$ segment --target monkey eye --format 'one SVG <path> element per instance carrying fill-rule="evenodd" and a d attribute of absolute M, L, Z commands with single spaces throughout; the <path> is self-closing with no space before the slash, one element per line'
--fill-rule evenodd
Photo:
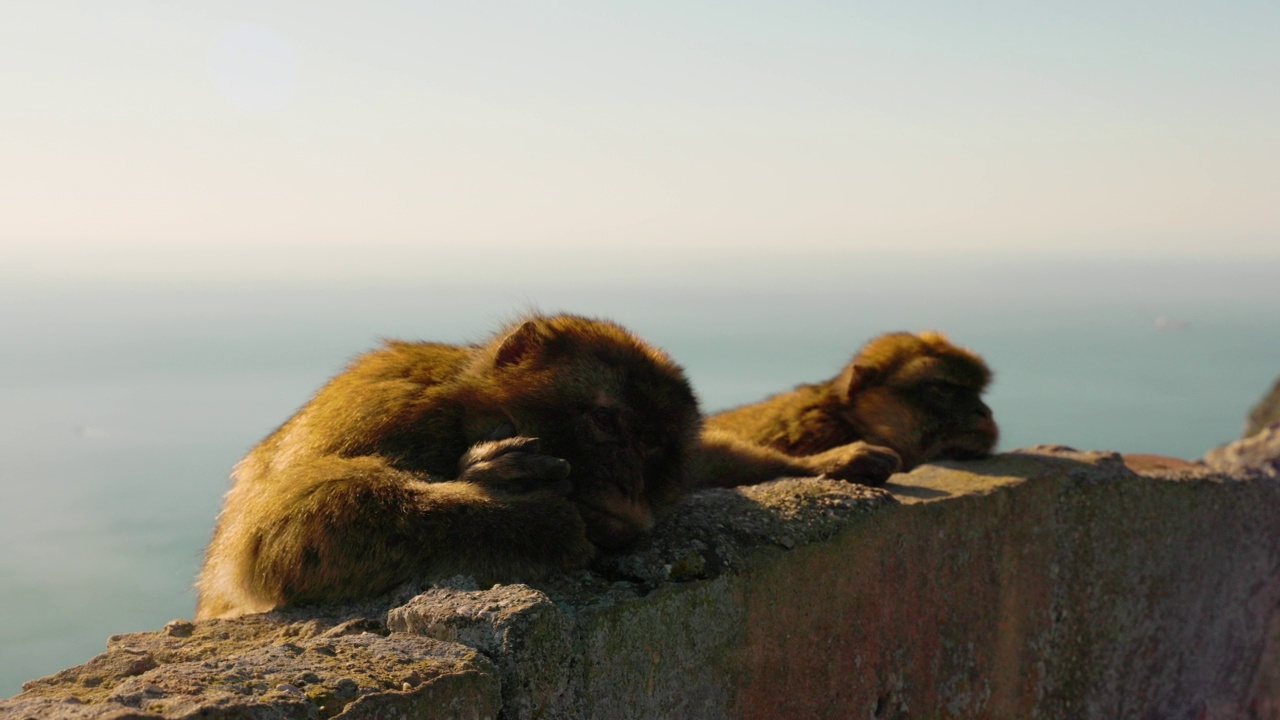
<path fill-rule="evenodd" d="M 947 404 L 953 402 L 957 394 L 957 390 L 954 386 L 944 383 L 930 383 L 924 387 L 924 395 L 927 401 L 936 404 Z"/>
<path fill-rule="evenodd" d="M 604 434 L 611 438 L 620 437 L 623 433 L 623 426 L 620 410 L 610 407 L 594 407 L 589 411 L 588 416 L 592 424 Z"/>

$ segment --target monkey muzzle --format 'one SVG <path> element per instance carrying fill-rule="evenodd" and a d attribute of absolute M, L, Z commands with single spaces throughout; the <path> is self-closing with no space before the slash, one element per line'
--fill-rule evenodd
<path fill-rule="evenodd" d="M 597 462 L 585 468 L 584 472 L 574 477 L 574 490 L 570 497 L 578 506 L 586 525 L 587 538 L 596 546 L 606 550 L 621 549 L 633 543 L 653 527 L 654 521 L 651 505 L 646 495 L 641 463 L 634 452 L 618 447 L 596 455 Z"/>

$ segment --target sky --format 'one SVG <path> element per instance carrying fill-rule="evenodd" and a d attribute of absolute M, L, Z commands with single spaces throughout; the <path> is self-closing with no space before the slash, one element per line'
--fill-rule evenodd
<path fill-rule="evenodd" d="M 803 255 L 1014 256 L 1044 253 L 1280 259 L 1280 4 L 1272 0 L 1211 2 L 697 2 L 241 2 L 5 0 L 0 15 L 0 277 L 325 276 L 532 270 L 594 262 Z"/>

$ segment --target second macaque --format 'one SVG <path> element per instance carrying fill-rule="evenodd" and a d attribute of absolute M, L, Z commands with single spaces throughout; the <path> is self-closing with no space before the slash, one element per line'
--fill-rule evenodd
<path fill-rule="evenodd" d="M 992 379 L 990 370 L 979 355 L 951 343 L 942 333 L 928 331 L 917 334 L 896 331 L 870 340 L 838 375 L 825 382 L 798 386 L 794 390 L 710 416 L 704 423 L 703 442 L 726 435 L 798 458 L 808 458 L 842 448 L 851 453 L 866 444 L 891 448 L 900 457 L 903 471 L 934 459 L 963 459 L 989 456 L 998 441 L 998 429 L 991 411 L 980 397 Z"/>

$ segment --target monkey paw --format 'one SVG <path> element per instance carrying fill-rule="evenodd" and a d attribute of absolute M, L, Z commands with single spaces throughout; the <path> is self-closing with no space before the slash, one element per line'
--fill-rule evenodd
<path fill-rule="evenodd" d="M 872 486 L 882 486 L 893 473 L 898 471 L 902 465 L 901 457 L 892 449 L 858 441 L 829 450 L 806 458 L 812 469 L 831 478 Z"/>
<path fill-rule="evenodd" d="M 566 496 L 571 490 L 569 463 L 563 459 L 540 453 L 540 441 L 536 438 L 519 436 L 506 439 L 482 442 L 472 446 L 459 462 L 459 480 L 478 484 L 507 493 L 522 494 L 540 490 L 550 490 Z"/>

